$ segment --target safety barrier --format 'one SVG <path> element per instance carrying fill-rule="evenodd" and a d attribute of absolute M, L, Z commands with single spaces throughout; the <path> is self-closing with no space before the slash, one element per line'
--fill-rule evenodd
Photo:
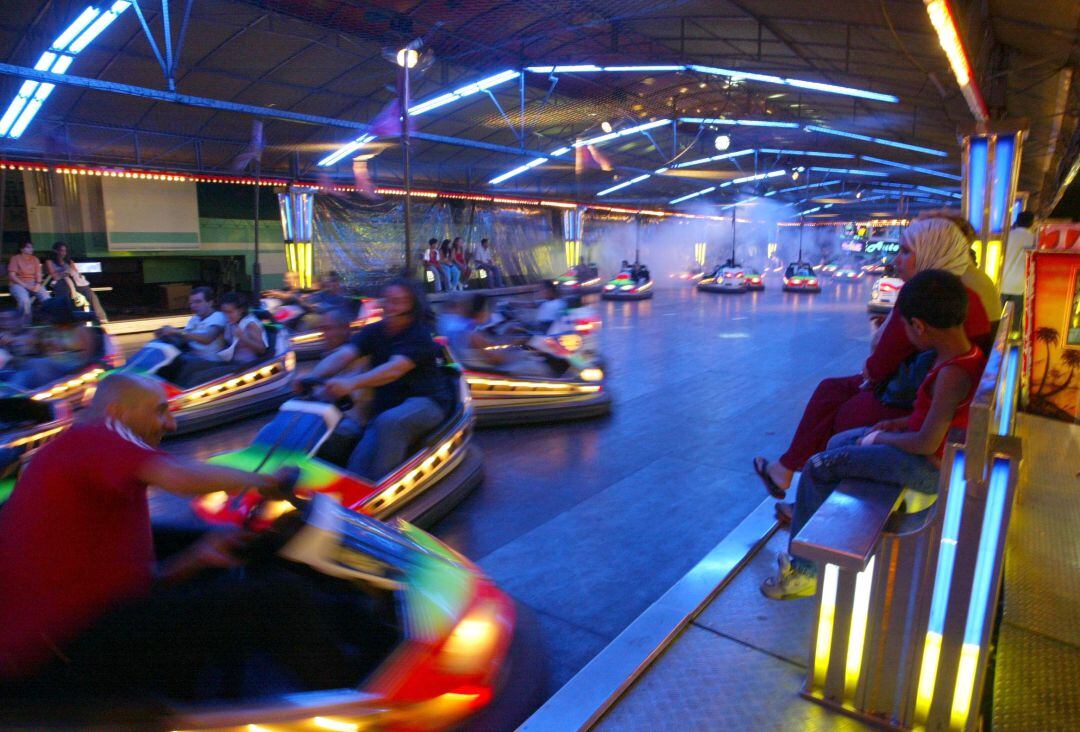
<path fill-rule="evenodd" d="M 999 598 L 1005 538 L 1015 492 L 1021 455 L 1020 442 L 1012 433 L 1018 395 L 1019 345 L 1008 340 L 1014 314 L 1011 302 L 1004 309 L 993 347 L 971 407 L 965 442 L 947 445 L 937 500 L 899 490 L 883 493 L 880 486 L 851 481 L 843 483 L 792 541 L 792 553 L 817 562 L 819 573 L 815 627 L 803 696 L 876 725 L 899 729 L 974 730 L 985 679 L 995 607 Z"/>

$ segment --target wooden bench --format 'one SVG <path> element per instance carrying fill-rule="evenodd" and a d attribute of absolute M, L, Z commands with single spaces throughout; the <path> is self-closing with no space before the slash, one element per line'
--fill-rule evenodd
<path fill-rule="evenodd" d="M 860 572 L 865 569 L 880 542 L 883 531 L 890 517 L 902 501 L 904 491 L 901 487 L 861 480 L 849 480 L 841 483 L 837 490 L 832 493 L 792 541 L 791 553 L 812 561 L 834 564 L 845 570 Z"/>

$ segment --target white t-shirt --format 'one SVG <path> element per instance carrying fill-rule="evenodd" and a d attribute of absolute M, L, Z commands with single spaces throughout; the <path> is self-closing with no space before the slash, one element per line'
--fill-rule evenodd
<path fill-rule="evenodd" d="M 474 261 L 478 263 L 487 264 L 491 264 L 491 252 L 490 248 L 485 249 L 482 245 L 475 250 L 473 257 Z"/>
<path fill-rule="evenodd" d="M 204 319 L 196 315 L 191 317 L 183 329 L 188 332 L 202 332 L 213 326 L 220 328 L 219 336 L 206 345 L 193 341 L 188 342 L 192 354 L 200 358 L 213 361 L 220 360 L 218 353 L 224 348 L 225 344 L 224 334 L 228 326 L 228 322 L 224 314 L 219 311 L 214 311 Z"/>
<path fill-rule="evenodd" d="M 538 323 L 551 323 L 559 319 L 566 310 L 566 304 L 564 300 L 560 298 L 554 298 L 554 299 L 543 302 L 537 310 L 535 318 Z"/>
<path fill-rule="evenodd" d="M 1016 295 L 1024 295 L 1025 285 L 1026 252 L 1035 249 L 1035 235 L 1030 229 L 1022 228 L 1016 228 L 1009 233 L 1001 275 L 1001 294 Z"/>

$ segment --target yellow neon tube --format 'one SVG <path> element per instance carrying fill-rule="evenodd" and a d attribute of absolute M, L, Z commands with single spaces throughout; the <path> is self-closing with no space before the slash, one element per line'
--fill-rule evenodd
<path fill-rule="evenodd" d="M 820 612 L 816 636 L 814 660 L 814 690 L 823 688 L 827 673 L 830 657 L 835 610 L 838 575 L 838 566 L 833 564 L 825 564 L 820 605 Z"/>

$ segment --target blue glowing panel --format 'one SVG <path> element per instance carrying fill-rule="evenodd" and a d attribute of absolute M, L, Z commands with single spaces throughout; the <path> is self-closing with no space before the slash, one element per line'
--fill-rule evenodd
<path fill-rule="evenodd" d="M 969 221 L 977 232 L 982 233 L 982 216 L 986 200 L 986 182 L 988 155 L 988 140 L 984 138 L 971 138 L 969 145 L 968 163 L 969 167 L 967 184 L 968 208 L 968 215 Z"/>
<path fill-rule="evenodd" d="M 1015 144 L 1015 136 L 998 136 L 996 141 L 994 165 L 994 175 L 991 196 L 991 231 L 996 234 L 1003 232 L 1005 215 L 1009 205 L 1009 192 L 1016 149 Z"/>

